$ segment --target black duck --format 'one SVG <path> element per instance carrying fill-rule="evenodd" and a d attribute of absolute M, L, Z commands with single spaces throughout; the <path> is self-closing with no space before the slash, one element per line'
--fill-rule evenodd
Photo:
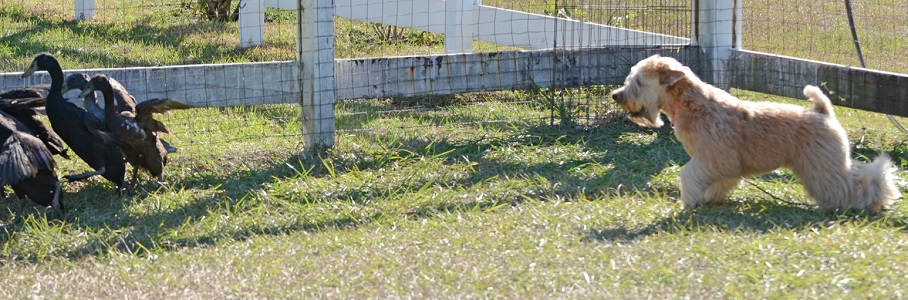
<path fill-rule="evenodd" d="M 118 104 L 119 112 L 129 111 L 138 116 L 149 116 L 141 123 L 156 127 L 148 129 L 165 133 L 169 133 L 169 129 L 162 123 L 153 119 L 151 114 L 155 112 L 156 107 L 160 106 L 162 100 L 155 99 L 149 100 L 136 104 L 135 98 L 118 82 L 114 78 L 107 77 L 114 92 L 115 99 Z M 63 93 L 73 89 L 85 90 L 91 77 L 83 73 L 73 73 L 66 76 Z M 90 113 L 104 122 L 105 116 L 105 111 L 99 106 L 96 94 L 94 92 L 86 94 L 83 98 L 83 108 Z M 179 151 L 165 140 L 159 138 L 164 147 L 167 149 L 168 153 L 174 153 Z M 155 128 L 163 128 L 163 130 L 155 130 Z"/>
<path fill-rule="evenodd" d="M 0 110 L 10 115 L 22 123 L 28 128 L 28 132 L 42 141 L 51 153 L 69 159 L 69 156 L 63 142 L 57 134 L 49 127 L 37 119 L 38 109 L 44 106 L 46 102 L 46 98 L 40 97 L 32 97 L 28 98 L 0 99 Z"/>
<path fill-rule="evenodd" d="M 21 76 L 26 77 L 37 71 L 48 71 L 52 79 L 51 87 L 48 93 L 45 109 L 53 129 L 70 148 L 95 171 L 65 176 L 68 180 L 75 181 L 85 179 L 96 175 L 100 175 L 115 184 L 118 192 L 130 193 L 130 189 L 125 180 L 125 161 L 117 146 L 117 141 L 106 132 L 102 130 L 104 124 L 83 109 L 69 102 L 63 97 L 62 90 L 64 78 L 62 70 L 58 62 L 51 54 L 41 53 L 36 56 L 30 66 Z"/>
<path fill-rule="evenodd" d="M 42 206 L 51 206 L 61 218 L 65 218 L 66 209 L 63 204 L 59 180 L 55 171 L 55 163 L 51 152 L 45 147 L 44 143 L 27 131 L 27 127 L 10 115 L 0 111 L 0 152 L 0 188 L 7 185 L 11 186 L 17 197 L 24 203 L 27 198 Z"/>
<path fill-rule="evenodd" d="M 63 94 L 75 89 L 80 91 L 84 90 L 87 85 L 90 78 L 89 76 L 83 73 L 72 73 L 65 76 L 62 92 Z M 84 97 L 82 97 L 83 101 L 82 107 L 92 115 L 103 122 L 104 118 L 104 110 L 98 106 L 96 97 L 94 93 L 92 93 Z"/>
<path fill-rule="evenodd" d="M 113 102 L 115 98 L 113 88 L 108 77 L 102 74 L 92 76 L 88 89 L 87 87 L 79 97 L 87 96 L 96 90 L 101 92 L 104 99 L 105 121 L 108 131 L 118 140 L 126 146 L 121 149 L 127 161 L 134 167 L 133 178 L 133 185 L 137 182 L 138 169 L 143 169 L 159 180 L 163 182 L 163 169 L 167 162 L 167 151 L 157 136 L 158 132 L 163 132 L 167 130 L 165 126 L 151 117 L 153 113 L 162 113 L 172 109 L 178 109 L 189 108 L 190 106 L 178 101 L 170 99 L 155 99 L 142 102 L 148 105 L 139 110 L 140 114 L 127 111 L 119 111 Z"/>

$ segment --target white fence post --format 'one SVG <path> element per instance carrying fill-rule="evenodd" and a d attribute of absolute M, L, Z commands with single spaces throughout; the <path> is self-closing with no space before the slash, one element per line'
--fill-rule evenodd
<path fill-rule="evenodd" d="M 74 3 L 75 13 L 74 20 L 89 20 L 93 18 L 96 9 L 96 5 L 95 0 L 75 0 Z"/>
<path fill-rule="evenodd" d="M 691 44 L 699 46 L 704 55 L 704 80 L 718 87 L 726 90 L 730 88 L 730 73 L 726 70 L 733 51 L 741 48 L 743 8 L 742 0 L 692 0 L 692 7 L 695 11 L 692 20 L 692 39 Z"/>
<path fill-rule="evenodd" d="M 299 63 L 299 74 L 300 98 L 302 109 L 302 127 L 306 149 L 300 155 L 305 155 L 310 151 L 334 146 L 335 122 L 334 59 L 334 0 L 299 0 L 297 8 L 297 56 Z"/>
<path fill-rule="evenodd" d="M 472 48 L 473 36 L 476 29 L 476 20 L 477 4 L 472 0 L 445 0 L 445 47 L 446 53 L 472 53 Z"/>
<path fill-rule="evenodd" d="M 264 28 L 264 14 L 265 8 L 263 0 L 242 0 L 242 4 L 240 4 L 238 26 L 241 47 L 248 47 L 260 45 L 263 43 Z"/>

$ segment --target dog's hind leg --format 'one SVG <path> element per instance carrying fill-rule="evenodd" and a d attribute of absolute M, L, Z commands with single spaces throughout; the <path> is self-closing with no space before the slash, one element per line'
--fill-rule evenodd
<path fill-rule="evenodd" d="M 881 156 L 871 163 L 856 162 L 850 165 L 841 163 L 825 165 L 812 172 L 795 172 L 808 192 L 820 208 L 827 210 L 851 209 L 866 210 L 877 212 L 890 205 L 894 199 L 900 197 L 900 193 L 892 178 L 891 169 L 891 163 L 888 157 Z"/>
<path fill-rule="evenodd" d="M 691 162 L 683 167 L 680 176 L 680 182 L 681 198 L 683 206 L 686 210 L 691 210 L 700 205 L 703 198 L 704 192 L 706 185 L 702 182 L 694 175 L 696 166 Z"/>
<path fill-rule="evenodd" d="M 821 157 L 813 156 L 810 160 L 806 159 L 799 160 L 790 166 L 791 170 L 805 188 L 808 194 L 821 209 L 830 210 L 853 208 L 850 197 L 850 191 L 852 187 L 852 180 L 849 171 L 850 168 L 848 158 L 843 159 L 838 157 L 827 156 Z"/>

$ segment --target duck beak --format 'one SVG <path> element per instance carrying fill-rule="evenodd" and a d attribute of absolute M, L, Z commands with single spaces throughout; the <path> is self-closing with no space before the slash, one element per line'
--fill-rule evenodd
<path fill-rule="evenodd" d="M 82 98 L 83 98 L 90 94 L 90 93 L 94 92 L 94 88 L 92 86 L 88 86 L 90 87 L 85 88 L 79 96 L 77 97 Z"/>
<path fill-rule="evenodd" d="M 21 78 L 25 78 L 32 75 L 38 69 L 36 64 L 32 63 L 29 68 L 25 70 L 21 76 Z"/>

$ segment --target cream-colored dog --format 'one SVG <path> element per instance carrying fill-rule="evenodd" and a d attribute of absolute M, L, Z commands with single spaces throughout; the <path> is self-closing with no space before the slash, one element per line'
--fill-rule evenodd
<path fill-rule="evenodd" d="M 701 81 L 691 70 L 672 58 L 655 55 L 641 61 L 633 67 L 623 86 L 612 93 L 613 100 L 630 112 L 629 119 L 644 127 L 661 127 L 660 113 L 665 113 L 674 126 L 674 132 L 691 158 L 680 173 L 681 200 L 686 208 L 691 209 L 703 204 L 723 199 L 743 178 L 768 172 L 781 167 L 789 168 L 799 179 L 819 207 L 830 210 L 851 208 L 878 211 L 900 198 L 901 194 L 894 182 L 893 168 L 889 157 L 883 154 L 870 163 L 853 162 L 850 156 L 850 148 L 846 133 L 835 117 L 830 101 L 817 86 L 806 86 L 803 93 L 815 104 L 812 109 L 786 104 L 742 101 L 722 90 Z"/>

